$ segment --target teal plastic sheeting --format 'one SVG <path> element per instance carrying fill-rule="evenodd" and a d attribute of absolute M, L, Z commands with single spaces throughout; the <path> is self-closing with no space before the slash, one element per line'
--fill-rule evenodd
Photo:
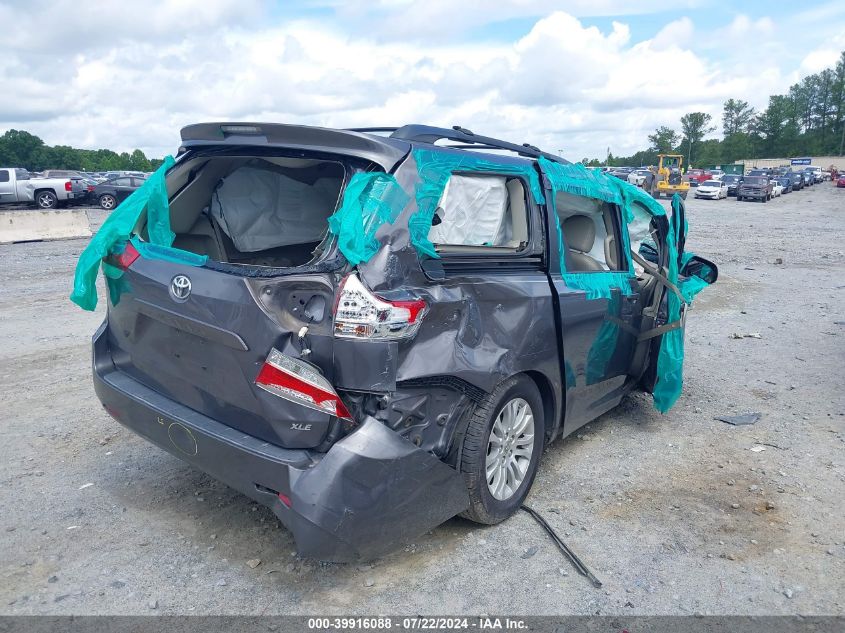
<path fill-rule="evenodd" d="M 569 165 L 556 163 L 541 157 L 538 162 L 548 178 L 554 193 L 561 192 L 593 198 L 620 206 L 623 220 L 629 228 L 636 226 L 639 233 L 649 221 L 648 216 L 665 216 L 666 212 L 662 205 L 640 189 L 597 170 L 590 170 L 579 164 Z M 561 260 L 561 273 L 567 286 L 586 291 L 588 299 L 608 298 L 608 314 L 613 314 L 613 301 L 618 295 L 612 290 L 617 287 L 622 294 L 631 294 L 629 279 L 634 275 L 629 231 L 623 231 L 624 252 L 628 261 L 628 272 L 568 273 L 565 268 L 563 240 L 559 218 L 555 211 L 554 218 Z M 655 407 L 664 414 L 674 405 L 681 393 L 683 383 L 684 331 L 681 327 L 662 336 L 657 363 L 657 380 L 653 395 Z M 681 228 L 680 199 L 676 194 L 672 200 L 673 211 L 667 243 L 669 264 L 667 276 L 671 282 L 679 286 L 683 300 L 672 292 L 668 292 L 668 319 L 670 323 L 680 319 L 683 303 L 690 303 L 695 295 L 708 285 L 704 279 L 693 275 L 679 283 L 679 255 L 677 246 L 681 230 L 686 234 L 688 230 L 686 218 Z M 620 327 L 610 320 L 605 320 L 588 353 L 587 384 L 600 380 L 618 339 Z M 694 254 L 681 253 L 682 265 L 686 263 Z"/>
<path fill-rule="evenodd" d="M 620 293 L 612 293 L 608 301 L 607 313 L 598 333 L 587 354 L 586 377 L 586 384 L 591 385 L 603 381 L 607 375 L 607 364 L 617 348 L 620 330 L 619 325 L 611 319 L 620 315 Z"/>
<path fill-rule="evenodd" d="M 572 194 L 601 200 L 607 202 L 622 205 L 621 193 L 613 181 L 622 182 L 618 179 L 607 176 L 598 170 L 592 170 L 579 163 L 573 164 L 562 164 L 540 157 L 538 162 L 543 172 L 547 175 L 555 192 L 562 191 Z"/>
<path fill-rule="evenodd" d="M 709 285 L 705 279 L 696 275 L 692 275 L 679 282 L 678 286 L 687 304 L 691 303 L 696 295 Z M 695 254 L 691 252 L 684 252 L 682 256 L 681 265 L 681 271 L 686 265 Z M 701 274 L 707 276 L 712 272 L 708 266 L 702 265 L 701 270 Z"/>
<path fill-rule="evenodd" d="M 151 243 L 163 246 L 170 246 L 174 238 L 170 225 L 169 205 L 165 182 L 165 172 L 175 164 L 173 157 L 167 155 L 161 167 L 149 177 L 141 187 L 134 192 L 115 209 L 106 220 L 81 254 L 77 263 L 74 278 L 74 286 L 69 299 L 85 310 L 93 311 L 97 304 L 96 279 L 102 260 L 117 248 L 122 250 L 123 246 L 130 237 L 142 213 L 146 212 L 148 236 Z"/>
<path fill-rule="evenodd" d="M 130 241 L 133 246 L 144 259 L 155 259 L 183 265 L 198 267 L 204 266 L 208 260 L 208 256 L 198 254 L 169 246 L 163 246 L 141 241 L 137 236 L 133 236 Z"/>
<path fill-rule="evenodd" d="M 393 175 L 380 172 L 368 172 L 354 174 L 345 190 L 341 206 L 328 220 L 330 232 L 338 237 L 338 247 L 349 262 L 354 266 L 367 261 L 378 251 L 380 245 L 375 235 L 379 227 L 386 223 L 392 224 L 410 200 L 410 196 L 399 184 Z"/>
<path fill-rule="evenodd" d="M 486 172 L 524 177 L 528 182 L 534 198 L 541 205 L 545 200 L 538 174 L 532 163 L 518 164 L 511 164 L 495 162 L 464 152 L 453 154 L 437 150 L 415 149 L 413 155 L 417 168 L 419 179 L 415 188 L 415 197 L 417 209 L 411 216 L 408 223 L 411 242 L 419 254 L 435 258 L 440 258 L 428 236 L 436 209 L 450 176 L 457 172 Z"/>
<path fill-rule="evenodd" d="M 132 236 L 129 241 L 115 245 L 110 253 L 118 255 L 124 251 L 127 244 L 131 244 L 142 258 L 165 261 L 172 263 L 197 267 L 204 266 L 209 257 L 176 248 L 156 245 L 141 241 L 137 236 Z M 118 305 L 123 294 L 131 291 L 131 286 L 125 278 L 125 271 L 103 260 L 101 265 L 110 299 L 112 305 Z"/>
<path fill-rule="evenodd" d="M 580 164 L 559 164 L 541 157 L 538 162 L 550 183 L 554 194 L 560 192 L 587 197 L 622 206 L 624 203 L 623 194 L 613 181 L 618 179 L 606 176 L 597 171 L 589 170 Z M 561 274 L 568 287 L 585 291 L 588 299 L 610 298 L 614 287 L 624 295 L 631 295 L 630 279 L 635 275 L 630 254 L 630 244 L 627 230 L 622 232 L 623 248 L 627 264 L 627 271 L 581 272 L 568 272 L 566 269 L 564 244 L 559 217 L 556 208 L 553 216 L 556 230 L 560 256 Z M 629 212 L 624 215 L 627 223 L 629 215 L 633 221 L 633 214 Z"/>
<path fill-rule="evenodd" d="M 661 413 L 665 413 L 674 405 L 681 393 L 683 385 L 684 328 L 678 328 L 662 335 L 657 364 L 657 380 L 653 393 L 654 405 Z M 669 264 L 666 276 L 675 285 L 678 281 L 678 262 L 677 243 L 681 229 L 679 208 L 681 203 L 679 195 L 675 194 L 672 200 L 673 212 L 670 221 L 670 229 L 667 236 L 667 246 L 669 253 Z M 667 292 L 668 312 L 668 323 L 678 321 L 681 317 L 682 302 L 675 292 Z"/>

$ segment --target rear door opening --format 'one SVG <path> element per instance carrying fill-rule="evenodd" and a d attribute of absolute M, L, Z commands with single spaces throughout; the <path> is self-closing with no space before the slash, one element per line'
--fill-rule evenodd
<path fill-rule="evenodd" d="M 181 162 L 168 176 L 168 190 L 171 195 L 171 227 L 176 236 L 173 246 L 207 256 L 217 262 L 281 268 L 291 268 L 307 264 L 324 252 L 328 235 L 327 219 L 336 209 L 344 184 L 354 167 L 347 162 L 314 158 L 275 156 L 257 156 L 248 154 L 220 155 L 203 153 Z"/>
<path fill-rule="evenodd" d="M 281 356 L 308 361 L 331 383 L 333 364 L 332 306 L 344 263 L 328 230 L 327 218 L 337 209 L 346 182 L 354 172 L 372 168 L 372 164 L 357 159 L 297 152 L 293 155 L 252 148 L 204 148 L 183 157 L 167 176 L 173 247 L 209 257 L 204 267 L 141 257 L 125 263 L 125 293 L 109 306 L 109 342 L 116 367 L 167 397 L 245 433 L 287 448 L 327 447 L 339 434 L 341 419 L 320 407 L 303 406 L 301 398 L 285 397 L 285 391 L 255 384 L 271 353 L 278 368 Z M 141 227 L 139 237 L 146 240 L 146 229 Z"/>

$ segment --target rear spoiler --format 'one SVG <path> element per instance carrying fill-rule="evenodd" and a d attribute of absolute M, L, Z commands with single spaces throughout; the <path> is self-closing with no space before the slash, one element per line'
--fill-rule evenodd
<path fill-rule="evenodd" d="M 383 167 L 389 173 L 406 157 L 410 150 L 410 145 L 407 141 L 365 133 L 327 128 L 271 123 L 231 122 L 210 122 L 190 125 L 182 128 L 180 154 L 192 148 L 212 146 L 244 146 L 275 147 L 351 156 L 373 162 Z"/>

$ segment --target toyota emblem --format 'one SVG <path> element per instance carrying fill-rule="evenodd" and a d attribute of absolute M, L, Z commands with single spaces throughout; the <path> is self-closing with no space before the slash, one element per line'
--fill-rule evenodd
<path fill-rule="evenodd" d="M 192 286 L 190 279 L 184 275 L 177 275 L 172 280 L 170 286 L 170 292 L 174 300 L 182 302 L 187 300 L 191 292 Z"/>

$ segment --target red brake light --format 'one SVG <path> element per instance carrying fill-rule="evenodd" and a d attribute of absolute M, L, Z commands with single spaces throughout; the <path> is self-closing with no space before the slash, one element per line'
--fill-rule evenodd
<path fill-rule="evenodd" d="M 272 394 L 305 407 L 342 418 L 353 419 L 347 408 L 334 389 L 317 368 L 310 364 L 285 355 L 275 349 L 272 349 L 260 371 L 255 381 L 257 386 Z"/>
<path fill-rule="evenodd" d="M 134 247 L 131 242 L 127 242 L 122 253 L 112 256 L 114 263 L 121 268 L 125 270 L 129 268 L 140 256 L 140 253 Z"/>
<path fill-rule="evenodd" d="M 392 301 L 376 296 L 367 289 L 355 274 L 350 274 L 341 283 L 334 308 L 334 333 L 336 337 L 370 339 L 397 339 L 411 337 L 416 333 L 427 310 L 427 303 L 421 299 Z"/>
<path fill-rule="evenodd" d="M 65 191 L 70 192 L 72 191 L 72 185 L 71 181 L 66 181 L 64 185 Z"/>

